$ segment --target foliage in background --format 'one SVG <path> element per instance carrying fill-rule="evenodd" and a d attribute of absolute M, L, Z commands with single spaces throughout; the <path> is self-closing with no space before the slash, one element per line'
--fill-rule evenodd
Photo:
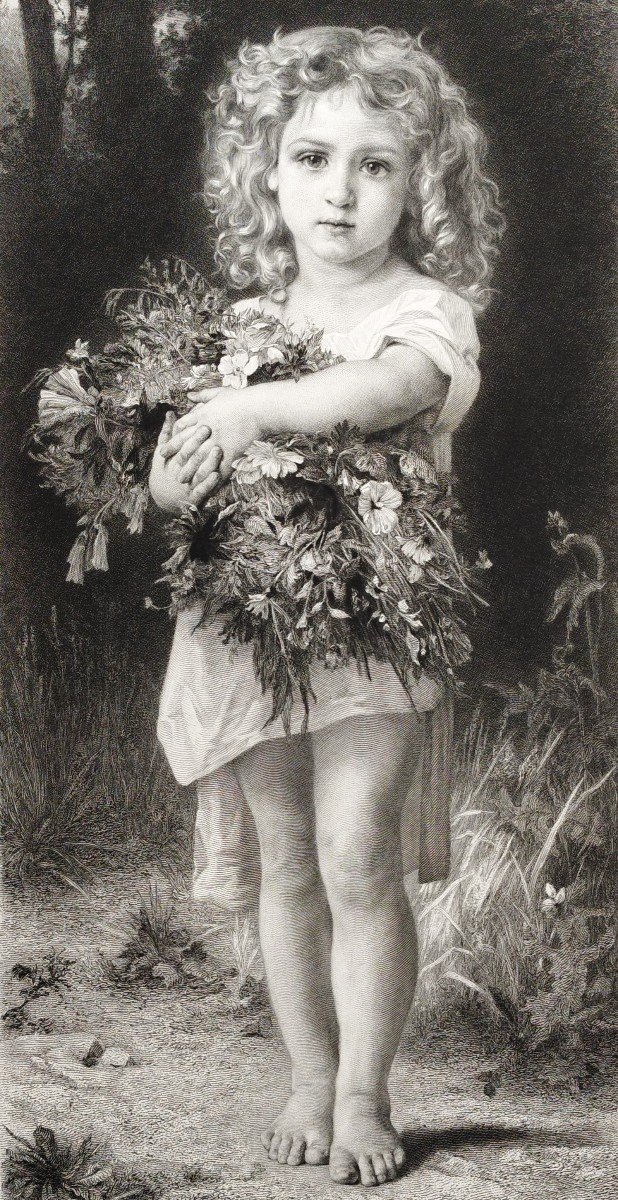
<path fill-rule="evenodd" d="M 446 887 L 433 888 L 421 902 L 419 916 L 426 959 L 420 976 L 427 997 L 447 988 L 478 996 L 486 1003 L 515 1063 L 539 1049 L 572 1065 L 561 1069 L 571 1081 L 581 1079 L 582 1061 L 594 1065 L 597 1039 L 616 1030 L 616 879 L 618 875 L 618 793 L 615 774 L 618 755 L 618 715 L 615 698 L 603 690 L 599 676 L 598 647 L 604 617 L 602 599 L 607 596 L 613 611 L 617 585 L 606 579 L 602 553 L 595 538 L 570 533 L 560 514 L 549 514 L 553 550 L 567 562 L 567 575 L 557 589 L 547 620 L 565 620 L 566 637 L 554 652 L 552 668 L 540 670 L 532 683 L 500 691 L 504 701 L 501 718 L 492 725 L 477 724 L 466 742 L 455 796 L 453 876 Z"/>
<path fill-rule="evenodd" d="M 60 631 L 54 615 L 48 629 L 36 635 L 31 629 L 15 639 L 5 630 L 0 675 L 0 821 L 4 846 L 4 871 L 7 882 L 43 884 L 77 880 L 106 864 L 125 863 L 136 855 L 173 855 L 187 849 L 189 815 L 186 804 L 166 768 L 153 733 L 157 699 L 157 680 L 135 676 L 127 656 L 109 645 L 114 614 L 110 611 L 99 629 L 95 645 L 74 625 Z"/>

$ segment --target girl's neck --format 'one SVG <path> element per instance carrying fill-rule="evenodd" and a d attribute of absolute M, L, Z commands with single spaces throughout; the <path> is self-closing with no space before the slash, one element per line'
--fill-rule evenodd
<path fill-rule="evenodd" d="M 403 260 L 392 255 L 368 272 L 365 265 L 349 271 L 334 270 L 310 269 L 301 262 L 298 274 L 289 286 L 286 302 L 277 309 L 282 319 L 294 323 L 308 320 L 326 330 L 344 333 L 376 308 L 394 299 L 399 292 L 419 276 L 419 272 Z"/>
<path fill-rule="evenodd" d="M 388 283 L 398 273 L 398 266 L 408 266 L 390 253 L 374 260 L 370 255 L 353 264 L 330 264 L 323 261 L 316 262 L 306 257 L 300 258 L 298 275 L 288 289 L 290 298 L 298 302 L 309 302 L 313 305 L 325 303 L 329 308 L 335 299 L 337 305 L 342 307 L 349 303 L 356 303 L 362 294 L 374 294 L 376 289 Z"/>

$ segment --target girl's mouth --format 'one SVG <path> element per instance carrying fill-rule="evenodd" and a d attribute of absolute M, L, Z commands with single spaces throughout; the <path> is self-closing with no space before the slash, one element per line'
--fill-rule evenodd
<path fill-rule="evenodd" d="M 351 223 L 336 221 L 323 221 L 318 224 L 324 225 L 330 228 L 339 229 L 351 229 L 354 227 Z"/>

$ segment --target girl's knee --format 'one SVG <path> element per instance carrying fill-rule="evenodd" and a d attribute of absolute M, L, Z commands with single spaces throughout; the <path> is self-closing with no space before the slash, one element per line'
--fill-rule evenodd
<path fill-rule="evenodd" d="M 403 871 L 400 840 L 395 831 L 388 835 L 383 832 L 372 840 L 368 839 L 363 831 L 347 829 L 322 834 L 318 844 L 320 871 L 332 910 L 363 909 L 368 910 L 383 902 L 388 896 L 399 895 L 403 890 Z"/>
<path fill-rule="evenodd" d="M 288 837 L 284 830 L 271 829 L 267 833 L 259 830 L 262 888 L 283 897 L 309 897 L 321 883 L 315 844 L 308 838 Z"/>

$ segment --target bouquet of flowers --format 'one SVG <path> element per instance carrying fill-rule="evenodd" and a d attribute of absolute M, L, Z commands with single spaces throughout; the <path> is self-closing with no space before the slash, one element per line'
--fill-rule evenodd
<path fill-rule="evenodd" d="M 299 693 L 308 712 L 313 661 L 335 668 L 354 659 L 370 674 L 370 657 L 391 663 L 407 692 L 422 671 L 451 684 L 471 652 L 464 619 L 475 599 L 471 569 L 459 560 L 447 532 L 453 507 L 447 478 L 439 478 L 429 460 L 390 430 L 370 437 L 344 422 L 326 433 L 284 435 L 253 443 L 235 463 L 232 477 L 198 509 L 189 506 L 170 525 L 172 552 L 163 567 L 171 614 L 199 601 L 204 621 L 214 621 L 227 644 L 252 643 L 256 675 L 273 696 L 272 720 L 281 715 L 287 730 L 294 696 Z M 31 433 L 31 452 L 43 469 L 43 482 L 77 508 L 79 533 L 69 555 L 68 579 L 81 584 L 88 569 L 107 569 L 107 546 L 112 519 L 123 516 L 131 534 L 142 530 L 149 499 L 148 480 L 152 455 L 167 410 L 183 415 L 190 408 L 189 390 L 211 386 L 237 389 L 258 381 L 293 378 L 339 361 L 321 348 L 319 330 L 299 335 L 276 318 L 253 311 L 235 314 L 224 296 L 188 265 L 177 261 L 143 268 L 143 286 L 133 294 L 124 289 L 109 294 L 107 307 L 122 335 L 96 356 L 79 340 L 58 368 L 42 373 L 38 420 Z M 483 553 L 476 566 L 490 565 Z"/>

